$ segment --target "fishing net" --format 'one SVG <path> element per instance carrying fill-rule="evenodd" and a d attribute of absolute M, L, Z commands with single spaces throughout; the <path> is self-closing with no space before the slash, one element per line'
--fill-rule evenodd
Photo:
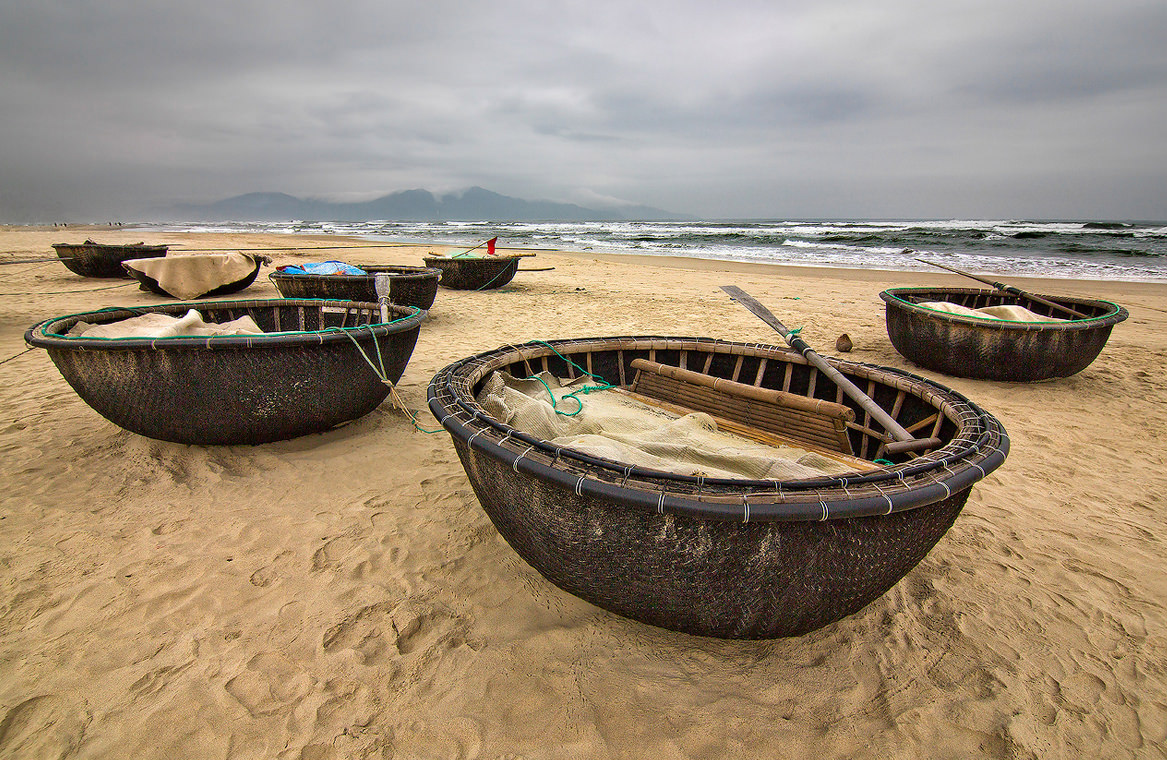
<path fill-rule="evenodd" d="M 978 308 L 972 308 L 958 304 L 945 301 L 935 301 L 916 304 L 921 307 L 962 316 L 1008 321 L 1027 322 L 1062 322 L 1066 320 L 1038 314 L 1019 305 L 1000 305 Z"/>
<path fill-rule="evenodd" d="M 853 467 L 799 447 L 766 445 L 720 430 L 712 417 L 701 412 L 679 415 L 650 406 L 616 389 L 597 387 L 595 379 L 562 380 L 547 372 L 523 379 L 498 370 L 488 377 L 476 400 L 497 420 L 554 444 L 618 462 L 682 475 L 730 478 L 790 480 L 853 472 Z"/>
<path fill-rule="evenodd" d="M 249 314 L 225 323 L 206 322 L 198 310 L 191 309 L 181 318 L 162 313 L 150 313 L 118 321 L 96 324 L 79 321 L 69 330 L 66 337 L 105 338 L 109 339 L 150 337 L 149 338 L 264 334 Z"/>

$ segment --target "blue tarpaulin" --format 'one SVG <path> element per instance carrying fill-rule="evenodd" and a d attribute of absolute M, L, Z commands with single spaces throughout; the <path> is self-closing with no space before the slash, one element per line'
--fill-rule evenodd
<path fill-rule="evenodd" d="M 296 265 L 279 266 L 278 271 L 283 273 L 296 274 L 339 275 L 363 275 L 367 274 L 364 270 L 346 263 L 338 261 L 325 261 L 327 262 L 307 263 Z"/>

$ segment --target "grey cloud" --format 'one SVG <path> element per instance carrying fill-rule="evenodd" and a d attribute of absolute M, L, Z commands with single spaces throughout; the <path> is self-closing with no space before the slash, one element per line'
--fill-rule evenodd
<path fill-rule="evenodd" d="M 303 196 L 368 196 L 414 187 L 445 189 L 475 184 L 512 195 L 564 200 L 602 195 L 707 216 L 1006 215 L 1167 215 L 1162 202 L 1147 197 L 1167 184 L 1167 152 L 1158 133 L 1167 121 L 1167 55 L 1156 36 L 1167 24 L 1162 1 L 1120 0 L 1087 8 L 1053 1 L 925 3 L 920 0 L 725 3 L 501 0 L 492 4 L 359 2 L 330 6 L 301 2 L 205 2 L 176 6 L 121 0 L 93 4 L 14 0 L 0 14 L 0 221 L 131 214 L 166 201 L 212 200 L 239 192 L 277 190 Z"/>

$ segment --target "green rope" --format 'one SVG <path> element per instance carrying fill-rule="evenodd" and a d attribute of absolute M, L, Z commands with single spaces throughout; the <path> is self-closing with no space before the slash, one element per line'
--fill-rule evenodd
<path fill-rule="evenodd" d="M 551 399 L 552 408 L 559 415 L 570 417 L 578 415 L 583 409 L 583 404 L 582 400 L 578 398 L 577 394 L 582 394 L 586 395 L 595 392 L 610 389 L 615 387 L 605 382 L 603 385 L 598 385 L 594 386 L 586 385 L 570 393 L 563 395 L 559 401 L 570 398 L 578 404 L 578 408 L 572 412 L 565 412 L 558 409 L 555 397 L 551 389 L 543 379 L 535 375 L 533 379 L 535 379 L 543 385 Z"/>
<path fill-rule="evenodd" d="M 421 427 L 412 411 L 407 408 L 397 392 L 393 383 L 388 380 L 387 374 L 384 368 L 379 343 L 374 335 L 373 343 L 377 356 L 377 363 L 375 365 L 353 335 L 346 331 L 350 328 L 333 327 L 327 328 L 321 332 L 339 331 L 348 337 L 362 357 L 382 382 L 389 387 L 392 396 L 397 407 L 406 414 L 415 430 L 428 434 L 437 434 L 445 431 L 441 429 L 432 430 Z"/>
<path fill-rule="evenodd" d="M 563 412 L 558 409 L 554 395 L 549 387 L 539 376 L 534 378 L 543 384 L 551 397 L 553 410 L 558 414 L 565 416 L 574 416 L 579 414 L 584 406 L 582 400 L 578 398 L 577 394 L 586 395 L 595 392 L 611 389 L 616 387 L 597 375 L 586 370 L 560 353 L 555 347 L 544 341 L 538 340 L 533 342 L 548 348 L 569 365 L 585 375 L 599 381 L 602 385 L 586 385 L 572 392 L 562 396 L 560 400 L 570 398 L 574 400 L 580 407 L 574 412 Z"/>
<path fill-rule="evenodd" d="M 494 281 L 509 271 L 509 266 L 503 268 L 493 277 L 481 286 L 475 289 L 477 291 L 481 291 L 488 288 Z M 517 273 L 517 270 L 518 263 L 516 259 L 514 264 Z"/>

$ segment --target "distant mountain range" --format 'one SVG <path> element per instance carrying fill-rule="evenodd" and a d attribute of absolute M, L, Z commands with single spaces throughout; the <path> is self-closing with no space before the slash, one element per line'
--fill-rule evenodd
<path fill-rule="evenodd" d="M 563 221 L 684 220 L 692 217 L 642 205 L 605 209 L 594 209 L 576 205 L 542 200 L 532 201 L 506 196 L 478 187 L 473 187 L 465 191 L 437 196 L 426 190 L 419 189 L 396 192 L 370 201 L 342 203 L 298 198 L 284 193 L 250 193 L 206 204 L 181 204 L 157 211 L 173 221 L 289 221 L 293 220 L 346 221 L 390 220 L 399 221 Z"/>

